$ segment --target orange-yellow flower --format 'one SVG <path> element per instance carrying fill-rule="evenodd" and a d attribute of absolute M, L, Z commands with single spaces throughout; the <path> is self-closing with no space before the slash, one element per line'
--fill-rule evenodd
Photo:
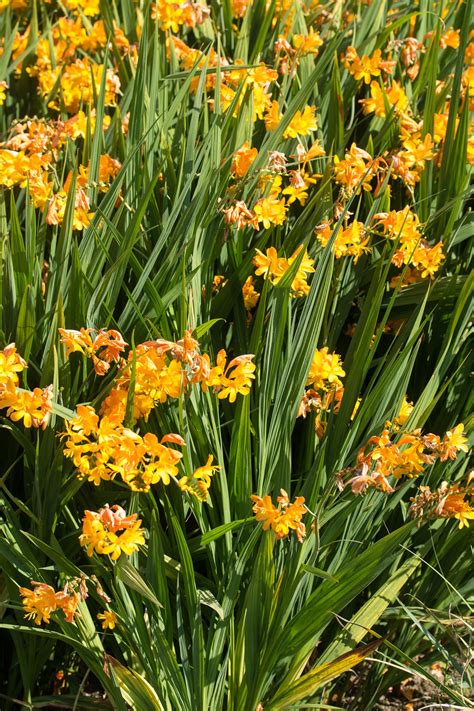
<path fill-rule="evenodd" d="M 255 272 L 257 276 L 262 275 L 269 278 L 272 284 L 277 284 L 288 269 L 299 257 L 302 247 L 301 245 L 288 259 L 278 257 L 276 249 L 272 247 L 268 248 L 265 256 L 260 250 L 256 249 L 256 255 L 253 259 L 253 263 L 257 268 Z M 313 266 L 314 262 L 305 250 L 295 277 L 291 285 L 292 292 L 292 296 L 298 297 L 307 295 L 309 291 L 309 286 L 307 282 L 307 275 L 315 271 Z"/>
<path fill-rule="evenodd" d="M 254 287 L 254 281 L 252 276 L 249 276 L 246 280 L 242 288 L 242 293 L 244 302 L 245 310 L 250 311 L 257 306 L 260 295 Z"/>
<path fill-rule="evenodd" d="M 239 177 L 244 177 L 248 171 L 258 154 L 258 149 L 250 147 L 250 143 L 247 141 L 233 154 L 232 166 L 231 170 L 233 174 Z"/>
<path fill-rule="evenodd" d="M 95 372 L 99 375 L 103 375 L 110 369 L 110 363 L 120 361 L 121 355 L 127 344 L 118 331 L 112 329 L 108 330 L 102 329 L 97 332 L 91 328 L 77 330 L 58 328 L 61 337 L 61 341 L 66 347 L 67 356 L 74 352 L 79 352 L 92 359 Z M 96 334 L 93 338 L 90 334 Z"/>
<path fill-rule="evenodd" d="M 357 221 L 353 221 L 344 229 L 339 229 L 333 243 L 332 249 L 337 259 L 347 256 L 352 256 L 355 265 L 363 254 L 368 253 L 372 250 L 368 245 L 369 239 L 368 237 L 364 239 L 366 233 L 364 223 Z M 315 228 L 315 233 L 318 240 L 323 247 L 327 245 L 333 233 L 333 229 L 329 223 L 325 222 Z"/>
<path fill-rule="evenodd" d="M 109 480 L 119 476 L 134 491 L 148 491 L 151 485 L 161 481 L 166 485 L 170 483 L 170 479 L 178 474 L 177 465 L 182 457 L 182 453 L 164 445 L 169 442 L 183 446 L 185 441 L 177 434 L 166 434 L 159 442 L 157 436 L 149 432 L 142 436 L 122 426 L 121 413 L 114 418 L 112 414 L 99 419 L 91 406 L 79 406 L 77 417 L 66 422 L 66 431 L 63 435 L 66 439 L 64 455 L 72 460 L 76 468 L 79 478 L 86 478 L 98 486 L 102 480 Z"/>
<path fill-rule="evenodd" d="M 65 7 L 73 11 L 78 12 L 83 12 L 87 16 L 94 16 L 99 14 L 100 10 L 100 0 L 63 0 Z"/>
<path fill-rule="evenodd" d="M 440 517 L 453 518 L 457 519 L 460 522 L 458 528 L 469 527 L 469 521 L 474 520 L 474 509 L 465 498 L 464 492 L 458 492 L 454 490 L 453 492 L 443 496 L 437 508 L 436 512 Z"/>
<path fill-rule="evenodd" d="M 307 35 L 301 34 L 297 34 L 293 35 L 292 42 L 295 49 L 299 56 L 303 56 L 309 54 L 317 55 L 319 51 L 319 47 L 323 44 L 323 41 L 318 33 L 314 31 L 311 26 Z"/>
<path fill-rule="evenodd" d="M 445 518 L 456 519 L 460 522 L 458 528 L 469 527 L 470 521 L 474 520 L 474 509 L 471 502 L 473 494 L 472 487 L 468 480 L 468 485 L 464 487 L 458 484 L 450 484 L 444 480 L 438 489 L 432 492 L 429 486 L 420 486 L 417 495 L 411 499 L 411 504 L 410 511 L 413 516 L 420 519 Z"/>
<path fill-rule="evenodd" d="M 385 105 L 387 101 L 389 106 L 394 108 L 399 111 L 403 111 L 407 108 L 408 100 L 406 95 L 401 85 L 394 80 L 389 88 L 384 90 L 377 81 L 372 81 L 370 87 L 371 99 L 361 99 L 360 102 L 363 108 L 364 114 L 374 113 L 379 117 L 386 117 L 386 109 Z"/>
<path fill-rule="evenodd" d="M 18 374 L 27 368 L 27 363 L 17 352 L 15 344 L 11 343 L 0 352 L 0 391 L 10 385 L 16 386 L 19 382 Z"/>
<path fill-rule="evenodd" d="M 371 191 L 372 188 L 370 184 L 379 163 L 374 160 L 370 154 L 353 143 L 348 151 L 346 151 L 343 161 L 337 156 L 334 157 L 334 175 L 336 182 L 345 187 L 350 195 L 356 188 L 360 191 L 360 187 L 367 191 Z"/>
<path fill-rule="evenodd" d="M 382 70 L 388 73 L 392 73 L 395 62 L 381 60 L 381 49 L 376 49 L 371 57 L 365 54 L 360 58 L 354 47 L 350 46 L 347 50 L 344 59 L 344 65 L 349 71 L 352 76 L 357 80 L 362 80 L 367 84 L 371 83 L 371 78 L 380 76 Z"/>
<path fill-rule="evenodd" d="M 18 588 L 22 599 L 26 619 L 34 619 L 35 624 L 39 625 L 44 621 L 47 625 L 50 621 L 50 615 L 58 609 L 62 610 L 68 622 L 73 622 L 74 615 L 76 614 L 79 598 L 78 594 L 73 591 L 69 592 L 67 584 L 64 590 L 56 592 L 53 587 L 44 583 L 32 581 L 33 589 L 22 587 Z"/>
<path fill-rule="evenodd" d="M 222 349 L 218 355 L 218 370 L 223 372 L 218 378 L 218 398 L 223 399 L 228 398 L 231 403 L 235 402 L 237 394 L 248 395 L 252 382 L 255 377 L 256 366 L 252 361 L 254 355 L 248 354 L 239 356 L 231 360 L 226 366 L 226 352 Z M 211 371 L 209 385 L 216 385 L 215 377 Z"/>
<path fill-rule="evenodd" d="M 0 407 L 4 407 L 8 406 L 7 415 L 12 421 L 17 422 L 21 420 L 26 428 L 38 428 L 41 426 L 44 430 L 48 423 L 52 409 L 52 386 L 43 389 L 35 387 L 33 391 L 21 390 L 17 390 L 14 394 L 11 394 L 7 401 L 0 396 Z"/>
<path fill-rule="evenodd" d="M 86 510 L 84 515 L 82 533 L 79 538 L 81 545 L 87 549 L 88 556 L 92 556 L 93 552 L 103 555 L 110 555 L 112 560 L 117 560 L 122 553 L 130 555 L 138 551 L 139 546 L 145 544 L 144 532 L 141 528 L 141 520 L 137 520 L 137 514 L 127 516 L 124 510 L 120 506 L 116 505 L 111 508 L 107 506 L 96 512 Z"/>
<path fill-rule="evenodd" d="M 269 131 L 275 130 L 278 126 L 281 120 L 281 114 L 279 109 L 279 105 L 277 101 L 273 100 L 270 106 L 267 110 L 264 116 L 265 127 Z"/>
<path fill-rule="evenodd" d="M 262 522 L 262 526 L 265 531 L 272 529 L 277 539 L 279 540 L 289 535 L 290 531 L 294 530 L 300 544 L 306 535 L 305 526 L 300 519 L 307 513 L 304 497 L 296 497 L 295 501 L 291 503 L 286 492 L 282 488 L 278 498 L 277 496 L 278 508 L 272 502 L 271 497 L 266 494 L 263 498 L 253 494 L 251 498 L 254 503 L 253 510 L 257 521 Z"/>
<path fill-rule="evenodd" d="M 467 439 L 464 435 L 464 426 L 461 422 L 451 430 L 447 431 L 441 443 L 441 454 L 440 458 L 442 462 L 448 459 L 455 460 L 456 458 L 458 450 L 467 453 L 468 451 Z"/>

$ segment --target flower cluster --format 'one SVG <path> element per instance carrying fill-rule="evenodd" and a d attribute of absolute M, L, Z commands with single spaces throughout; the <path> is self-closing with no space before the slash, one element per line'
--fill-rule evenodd
<path fill-rule="evenodd" d="M 231 63 L 225 57 L 219 56 L 213 49 L 207 54 L 199 50 L 189 47 L 183 39 L 172 35 L 166 44 L 170 58 L 173 53 L 181 63 L 185 70 L 191 70 L 195 64 L 201 69 L 207 64 L 208 68 L 222 67 L 219 100 L 219 109 L 224 112 L 232 108 L 232 116 L 237 118 L 246 97 L 250 94 L 252 101 L 252 120 L 263 119 L 265 114 L 270 108 L 272 104 L 269 87 L 278 77 L 278 72 L 262 63 L 252 69 L 240 68 L 239 65 L 244 65 L 242 59 L 236 57 L 232 63 L 239 68 L 226 69 Z M 209 92 L 216 88 L 216 73 L 208 73 L 206 79 L 206 88 Z M 199 78 L 195 77 L 191 83 L 191 91 L 195 91 L 199 84 Z M 210 105 L 216 110 L 216 103 L 214 99 L 209 99 Z"/>
<path fill-rule="evenodd" d="M 44 583 L 32 581 L 33 589 L 22 587 L 19 588 L 19 592 L 22 599 L 26 619 L 34 619 L 35 624 L 39 625 L 43 622 L 49 624 L 51 614 L 61 609 L 67 622 L 73 622 L 79 601 L 79 596 L 77 592 L 69 589 L 67 584 L 63 590 L 55 591 L 53 587 Z"/>
<path fill-rule="evenodd" d="M 267 531 L 271 528 L 278 540 L 288 536 L 291 530 L 295 531 L 298 540 L 301 544 L 306 534 L 305 524 L 302 521 L 303 516 L 307 513 L 304 497 L 296 497 L 293 503 L 290 502 L 287 492 L 281 489 L 280 494 L 277 498 L 278 507 L 274 505 L 269 495 L 262 497 L 253 494 L 251 498 L 254 503 L 253 509 L 256 520 L 263 523 L 263 530 Z"/>
<path fill-rule="evenodd" d="M 0 409 L 8 408 L 6 414 L 12 421 L 17 422 L 21 420 L 26 428 L 40 428 L 45 429 L 49 421 L 52 408 L 52 385 L 45 388 L 36 388 L 32 391 L 19 388 L 19 375 L 27 366 L 25 360 L 19 355 L 14 344 L 9 344 L 0 354 Z"/>
<path fill-rule="evenodd" d="M 366 235 L 366 230 L 365 225 L 361 222 L 355 220 L 343 228 L 338 230 L 334 239 L 332 249 L 337 259 L 347 256 L 352 256 L 355 265 L 363 254 L 370 253 L 371 249 L 368 245 L 370 237 Z M 318 241 L 324 248 L 328 244 L 333 234 L 333 228 L 329 222 L 324 222 L 316 227 L 315 232 Z"/>
<path fill-rule="evenodd" d="M 230 402 L 234 402 L 238 394 L 247 395 L 255 375 L 255 365 L 252 361 L 254 355 L 241 355 L 227 363 L 227 354 L 223 349 L 218 352 L 215 366 L 211 365 L 210 357 L 206 354 L 200 354 L 197 342 L 188 330 L 183 338 L 176 342 L 172 342 L 161 339 L 140 344 L 134 352 L 128 354 L 128 363 L 116 381 L 113 388 L 103 404 L 102 414 L 124 418 L 132 370 L 135 369 L 134 407 L 134 418 L 147 417 L 156 404 L 166 402 L 168 397 L 177 398 L 194 384 L 200 384 L 203 391 L 213 388 L 219 399 L 229 398 Z"/>
<path fill-rule="evenodd" d="M 370 253 L 373 249 L 370 245 L 370 233 L 380 236 L 397 243 L 397 248 L 392 257 L 392 264 L 398 268 L 408 267 L 402 281 L 399 275 L 394 276 L 391 281 L 391 286 L 395 288 L 399 283 L 403 287 L 421 280 L 434 277 L 445 258 L 442 241 L 432 245 L 423 237 L 422 228 L 418 217 L 407 205 L 403 210 L 374 214 L 372 227 L 368 228 L 361 222 L 354 220 L 344 227 L 340 227 L 334 237 L 332 244 L 332 251 L 337 259 L 350 256 L 356 264 L 362 255 Z M 327 220 L 316 227 L 315 232 L 318 242 L 324 247 L 328 244 L 334 233 L 334 226 Z"/>
<path fill-rule="evenodd" d="M 256 267 L 255 274 L 269 279 L 273 285 L 278 284 L 287 271 L 296 260 L 299 260 L 299 265 L 291 284 L 292 295 L 296 297 L 306 296 L 309 292 L 310 287 L 307 281 L 308 275 L 315 272 L 313 265 L 315 261 L 310 258 L 306 250 L 301 257 L 302 245 L 288 258 L 279 257 L 276 249 L 273 247 L 268 248 L 265 254 L 256 248 L 256 255 L 253 259 L 253 263 Z"/>
<path fill-rule="evenodd" d="M 165 445 L 169 442 L 184 447 L 184 441 L 180 435 L 174 434 L 165 435 L 160 441 L 154 433 L 147 433 L 142 436 L 123 425 L 111 416 L 99 417 L 91 406 L 78 405 L 76 417 L 65 422 L 66 431 L 63 435 L 65 442 L 64 456 L 72 460 L 79 478 L 84 478 L 98 486 L 101 482 L 114 479 L 117 475 L 134 491 L 148 491 L 151 485 L 161 481 L 166 485 L 170 483 L 171 477 L 176 477 L 178 473 L 177 465 L 182 457 L 182 453 Z"/>
<path fill-rule="evenodd" d="M 7 128 L 10 135 L 0 145 L 0 185 L 10 189 L 16 187 L 27 188 L 34 207 L 46 213 L 46 224 L 59 226 L 64 220 L 67 197 L 70 192 L 70 177 L 62 184 L 59 176 L 67 175 L 61 162 L 67 157 L 67 143 L 94 134 L 96 115 L 95 105 L 104 79 L 104 107 L 115 107 L 121 92 L 118 66 L 110 57 L 119 52 L 121 62 L 126 55 L 132 63 L 136 60 L 135 51 L 121 28 L 114 24 L 114 44 L 108 42 L 109 31 L 103 19 L 95 19 L 99 13 L 99 0 L 68 0 L 63 3 L 49 30 L 42 33 L 33 20 L 25 29 L 19 29 L 13 39 L 11 58 L 15 64 L 13 76 L 31 80 L 34 95 L 36 90 L 52 112 L 61 112 L 61 118 L 27 118 L 16 120 Z M 89 184 L 86 167 L 80 166 L 75 195 L 71 197 L 74 204 L 73 229 L 80 231 L 89 226 L 93 213 L 90 196 L 87 191 Z M 111 167 L 109 157 L 103 154 L 100 158 L 99 190 L 104 193 L 117 170 Z M 111 50 L 107 66 L 103 63 L 102 50 L 108 45 Z M 3 81 L 0 86 L 0 105 L 6 98 L 6 85 Z M 102 126 L 104 130 L 111 124 L 111 117 L 105 114 Z M 25 4 L 15 0 L 11 9 L 22 9 Z M 103 178 L 109 161 L 109 177 Z M 121 129 L 126 133 L 125 120 Z"/>
<path fill-rule="evenodd" d="M 442 461 L 455 460 L 459 451 L 468 452 L 467 441 L 464 435 L 464 427 L 462 423 L 446 433 L 442 439 L 436 434 L 423 434 L 420 429 L 412 431 L 398 432 L 401 426 L 392 427 L 388 421 L 381 435 L 371 437 L 366 446 L 359 450 L 356 467 L 339 473 L 338 479 L 341 488 L 344 488 L 343 474 L 349 473 L 354 475 L 346 483 L 351 486 L 353 494 L 361 494 L 371 487 L 389 494 L 394 491 L 388 477 L 393 476 L 396 481 L 403 476 L 414 478 L 424 473 L 426 466 L 434 463 L 438 459 Z"/>
<path fill-rule="evenodd" d="M 90 558 L 94 552 L 101 555 L 109 555 L 112 560 L 117 560 L 122 554 L 131 555 L 137 551 L 140 545 L 145 543 L 144 531 L 141 527 L 142 521 L 138 519 L 137 513 L 127 516 L 125 510 L 117 504 L 111 507 L 107 505 L 97 512 L 86 510 L 82 523 L 82 533 L 79 538 L 81 545 L 87 549 L 87 554 Z"/>
<path fill-rule="evenodd" d="M 121 355 L 127 345 L 118 331 L 101 329 L 97 332 L 91 328 L 86 329 L 82 328 L 78 331 L 69 329 L 59 328 L 59 332 L 61 337 L 61 341 L 66 347 L 67 356 L 74 352 L 79 352 L 92 360 L 96 374 L 102 376 L 106 374 L 109 369 L 112 362 L 120 363 Z M 91 334 L 95 334 L 93 338 Z"/>
<path fill-rule="evenodd" d="M 370 84 L 372 78 L 380 76 L 382 72 L 391 76 L 395 65 L 395 61 L 385 60 L 382 59 L 382 53 L 381 49 L 376 49 L 370 57 L 364 53 L 360 58 L 354 46 L 349 46 L 343 57 L 343 63 L 345 67 L 354 78 L 358 81 L 363 80 L 366 84 Z"/>
<path fill-rule="evenodd" d="M 385 171 L 385 162 L 380 158 L 374 159 L 369 152 L 352 143 L 350 149 L 346 151 L 343 160 L 336 155 L 334 158 L 334 178 L 337 184 L 341 186 L 343 199 L 347 199 L 362 189 L 368 192 L 372 191 L 372 181 L 374 177 Z"/>
<path fill-rule="evenodd" d="M 474 489 L 472 476 L 466 487 L 455 484 L 449 484 L 445 480 L 437 490 L 433 491 L 427 486 L 420 486 L 417 495 L 411 499 L 410 511 L 413 516 L 421 520 L 453 518 L 459 520 L 459 528 L 469 527 L 469 522 L 474 519 Z"/>
<path fill-rule="evenodd" d="M 181 3 L 170 0 L 159 0 L 151 5 L 151 16 L 158 24 L 163 31 L 170 30 L 176 33 L 182 25 L 192 28 L 203 23 L 209 17 L 210 11 L 207 7 L 196 2 L 191 2 L 187 0 Z"/>
<path fill-rule="evenodd" d="M 346 376 L 341 364 L 341 357 L 335 353 L 330 353 L 327 347 L 315 350 L 311 363 L 306 383 L 306 389 L 301 400 L 297 416 L 305 418 L 311 412 L 315 412 L 315 426 L 318 437 L 324 436 L 325 428 L 324 414 L 332 408 L 334 412 L 338 411 L 344 390 L 341 378 Z"/>
<path fill-rule="evenodd" d="M 191 335 L 191 331 L 186 331 L 185 336 L 176 342 L 160 339 L 144 342 L 128 352 L 126 360 L 121 355 L 127 345 L 118 331 L 85 329 L 78 331 L 60 328 L 61 342 L 66 345 L 67 353 L 79 352 L 92 359 L 97 375 L 104 375 L 109 369 L 112 362 L 120 363 L 121 369 L 108 395 L 102 404 L 101 415 L 117 424 L 124 422 L 133 372 L 134 387 L 133 396 L 133 420 L 147 419 L 155 406 L 166 402 L 168 398 L 178 398 L 194 384 L 199 384 L 204 392 L 211 388 L 220 400 L 227 398 L 233 403 L 239 394 L 248 395 L 256 369 L 252 354 L 241 355 L 227 362 L 227 353 L 222 349 L 218 352 L 215 366 L 211 364 L 209 354 L 200 354 L 198 342 Z"/>
<path fill-rule="evenodd" d="M 322 176 L 308 172 L 308 166 L 311 160 L 324 156 L 325 152 L 319 141 L 315 141 L 307 150 L 300 141 L 297 146 L 297 153 L 293 157 L 297 158 L 297 169 L 288 170 L 288 158 L 285 153 L 278 151 L 269 152 L 267 164 L 260 174 L 258 185 L 259 196 L 251 209 L 243 200 L 233 201 L 231 205 L 223 210 L 226 224 L 234 225 L 239 229 L 250 227 L 256 230 L 262 228 L 267 229 L 284 224 L 288 217 L 288 209 L 293 203 L 305 204 L 309 196 L 308 190 Z M 244 178 L 258 155 L 258 151 L 246 142 L 233 156 L 231 174 L 233 178 Z M 310 131 L 304 129 L 308 115 L 314 118 L 314 112 L 308 106 L 303 113 L 298 112 L 282 136 L 288 138 L 306 134 Z M 269 114 L 266 120 L 267 128 L 274 130 L 281 120 L 281 115 L 275 116 L 273 125 Z M 232 184 L 228 192 L 232 198 L 237 186 Z M 276 112 L 278 109 L 277 102 L 273 102 Z M 283 182 L 284 178 L 289 180 L 287 186 Z"/>
<path fill-rule="evenodd" d="M 445 257 L 443 251 L 443 245 L 441 241 L 432 246 L 423 238 L 418 217 L 409 207 L 405 207 L 402 211 L 394 211 L 374 215 L 375 226 L 381 226 L 384 236 L 391 240 L 397 241 L 397 249 L 393 255 L 392 262 L 397 268 L 406 265 L 412 267 L 408 273 L 409 283 L 428 277 L 433 277 L 438 270 Z M 395 285 L 399 280 L 398 278 L 391 283 Z M 408 283 L 406 277 L 404 283 Z"/>

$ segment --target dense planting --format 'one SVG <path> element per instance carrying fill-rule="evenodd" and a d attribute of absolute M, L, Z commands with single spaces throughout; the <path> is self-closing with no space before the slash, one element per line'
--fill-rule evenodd
<path fill-rule="evenodd" d="M 0 471 L 1 709 L 35 708 L 271 711 L 310 708 L 374 709 L 383 694 L 402 695 L 408 678 L 429 682 L 430 701 L 470 707 L 472 657 L 474 476 L 468 461 L 472 421 L 470 320 L 472 305 L 472 214 L 468 206 L 473 161 L 474 59 L 470 1 L 209 0 L 209 4 L 166 0 L 0 0 L 0 294 L 0 433 L 3 457 Z"/>

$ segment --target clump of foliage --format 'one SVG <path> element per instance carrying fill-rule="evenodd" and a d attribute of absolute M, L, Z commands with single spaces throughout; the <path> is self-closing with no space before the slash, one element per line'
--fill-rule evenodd
<path fill-rule="evenodd" d="M 200 2 L 165 0 L 0 0 L 1 53 L 0 58 L 0 435 L 5 453 L 0 475 L 0 534 L 2 658 L 1 708 L 36 707 L 267 711 L 346 703 L 348 671 L 364 660 L 364 684 L 348 695 L 354 708 L 372 709 L 386 690 L 413 674 L 434 683 L 444 701 L 467 706 L 474 589 L 471 571 L 474 480 L 467 463 L 472 420 L 470 324 L 472 289 L 472 215 L 468 208 L 474 144 L 472 133 L 474 47 L 470 32 L 471 2 L 236 0 Z M 433 673 L 432 664 L 445 668 L 444 681 Z"/>

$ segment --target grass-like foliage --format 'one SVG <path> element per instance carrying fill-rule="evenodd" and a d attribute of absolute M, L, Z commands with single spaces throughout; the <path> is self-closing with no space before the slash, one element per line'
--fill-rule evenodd
<path fill-rule="evenodd" d="M 474 483 L 467 464 L 472 426 L 470 323 L 472 304 L 472 214 L 468 208 L 472 163 L 473 60 L 471 0 L 329 0 L 183 0 L 0 0 L 0 423 L 1 709 L 46 708 L 195 711 L 273 711 L 309 708 L 369 709 L 410 676 L 428 680 L 435 701 L 468 708 L 474 585 L 472 570 Z"/>

